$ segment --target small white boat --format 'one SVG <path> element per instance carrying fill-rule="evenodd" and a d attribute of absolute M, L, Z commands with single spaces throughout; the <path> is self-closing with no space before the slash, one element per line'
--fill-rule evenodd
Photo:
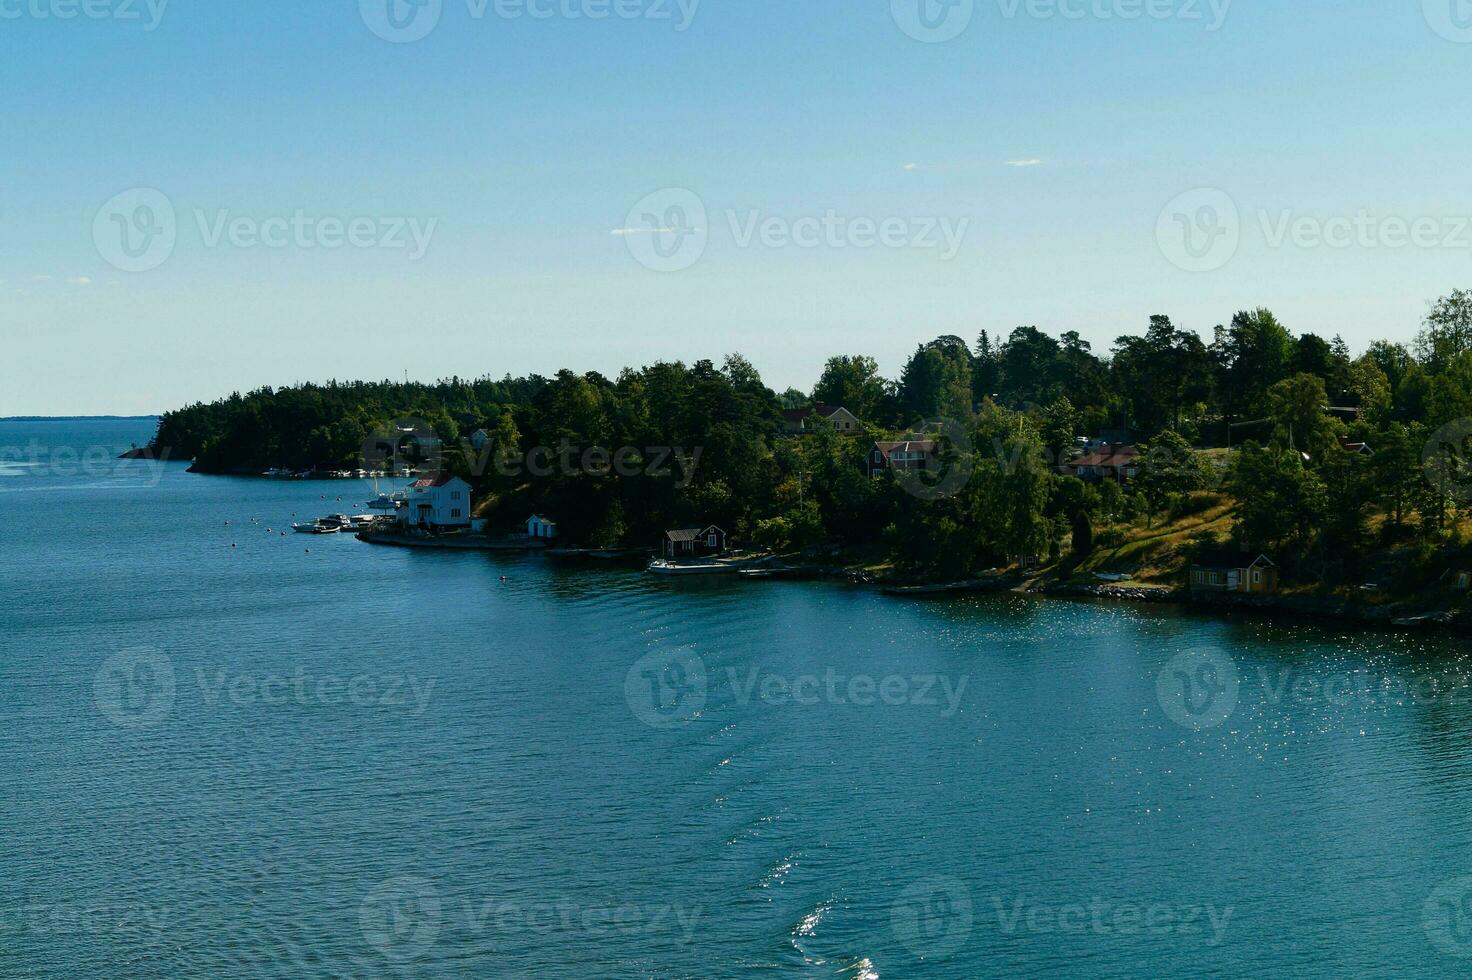
<path fill-rule="evenodd" d="M 292 530 L 298 533 L 317 534 L 326 534 L 337 533 L 341 528 L 337 525 L 328 523 L 321 521 L 317 521 L 310 524 L 298 523 L 291 524 Z"/>
<path fill-rule="evenodd" d="M 691 575 L 731 574 L 740 570 L 738 565 L 713 562 L 684 563 L 665 560 L 656 560 L 647 567 L 647 572 L 652 574 L 676 576 Z"/>

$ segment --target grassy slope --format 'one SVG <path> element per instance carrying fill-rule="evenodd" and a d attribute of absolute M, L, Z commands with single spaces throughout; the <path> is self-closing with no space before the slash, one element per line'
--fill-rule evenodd
<path fill-rule="evenodd" d="M 1074 565 L 1067 555 L 1057 570 L 1059 579 L 1073 578 L 1081 581 L 1097 581 L 1091 573 L 1097 572 L 1129 574 L 1131 583 L 1177 587 L 1184 583 L 1185 561 L 1179 549 L 1193 536 L 1207 530 L 1225 541 L 1231 530 L 1232 501 L 1224 499 L 1202 512 L 1173 522 L 1162 516 L 1157 518 L 1154 527 L 1128 526 L 1124 527 L 1125 541 L 1115 546 L 1097 546 L 1092 553 Z"/>
<path fill-rule="evenodd" d="M 1129 574 L 1127 585 L 1179 588 L 1186 583 L 1186 560 L 1180 549 L 1194 536 L 1207 530 L 1224 542 L 1230 534 L 1234 501 L 1224 496 L 1203 512 L 1173 521 L 1158 519 L 1155 527 L 1123 526 L 1124 540 L 1116 545 L 1098 547 L 1076 564 L 1067 553 L 1059 564 L 1046 570 L 1041 578 L 1044 583 L 1057 582 L 1100 584 L 1093 572 Z M 1323 594 L 1329 591 L 1371 605 L 1405 601 L 1422 607 L 1447 609 L 1472 608 L 1472 595 L 1456 592 L 1451 586 L 1452 574 L 1461 567 L 1450 568 L 1448 577 L 1397 593 L 1384 586 L 1395 580 L 1416 557 L 1409 531 L 1397 541 L 1380 546 L 1371 557 L 1370 567 L 1379 570 L 1365 577 L 1382 585 L 1379 591 L 1367 591 L 1351 585 L 1332 590 L 1321 589 L 1312 583 L 1295 583 L 1282 590 L 1288 594 Z M 1455 524 L 1455 540 L 1472 541 L 1472 517 L 1464 517 Z M 1369 535 L 1378 540 L 1386 517 L 1377 514 L 1371 518 Z"/>

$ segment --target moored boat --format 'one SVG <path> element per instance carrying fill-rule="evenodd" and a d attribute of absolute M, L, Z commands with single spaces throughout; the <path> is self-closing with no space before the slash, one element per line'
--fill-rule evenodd
<path fill-rule="evenodd" d="M 338 533 L 340 526 L 319 520 L 310 524 L 304 523 L 294 523 L 290 526 L 296 533 L 319 534 L 325 534 Z"/>
<path fill-rule="evenodd" d="M 672 576 L 726 574 L 731 574 L 740 570 L 738 565 L 714 562 L 698 562 L 684 563 L 665 560 L 656 560 L 648 565 L 646 571 L 652 574 Z"/>

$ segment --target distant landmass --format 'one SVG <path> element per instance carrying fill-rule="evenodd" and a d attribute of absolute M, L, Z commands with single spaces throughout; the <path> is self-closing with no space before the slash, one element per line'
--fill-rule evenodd
<path fill-rule="evenodd" d="M 141 421 L 158 419 L 159 415 L 82 415 L 80 416 L 6 416 L 0 417 L 0 422 L 40 422 L 63 421 Z"/>

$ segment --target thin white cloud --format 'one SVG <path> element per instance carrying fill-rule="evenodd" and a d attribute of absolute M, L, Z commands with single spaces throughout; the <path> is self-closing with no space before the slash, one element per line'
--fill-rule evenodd
<path fill-rule="evenodd" d="M 1038 166 L 1044 162 L 1040 159 L 1032 158 L 1026 159 L 1017 159 L 1005 161 L 1006 166 L 1017 168 L 1026 168 Z"/>
<path fill-rule="evenodd" d="M 660 227 L 662 228 L 636 227 L 631 228 L 620 228 L 611 230 L 610 234 L 614 236 L 627 236 L 660 233 L 673 234 L 681 231 L 681 229 Z M 689 229 L 694 231 L 699 229 Z"/>
<path fill-rule="evenodd" d="M 903 170 L 910 172 L 916 171 L 920 168 L 920 164 L 912 162 L 913 163 L 908 163 L 903 166 Z"/>
<path fill-rule="evenodd" d="M 80 285 L 84 286 L 92 284 L 92 278 L 85 276 L 76 276 L 68 279 L 68 282 L 73 285 Z"/>

